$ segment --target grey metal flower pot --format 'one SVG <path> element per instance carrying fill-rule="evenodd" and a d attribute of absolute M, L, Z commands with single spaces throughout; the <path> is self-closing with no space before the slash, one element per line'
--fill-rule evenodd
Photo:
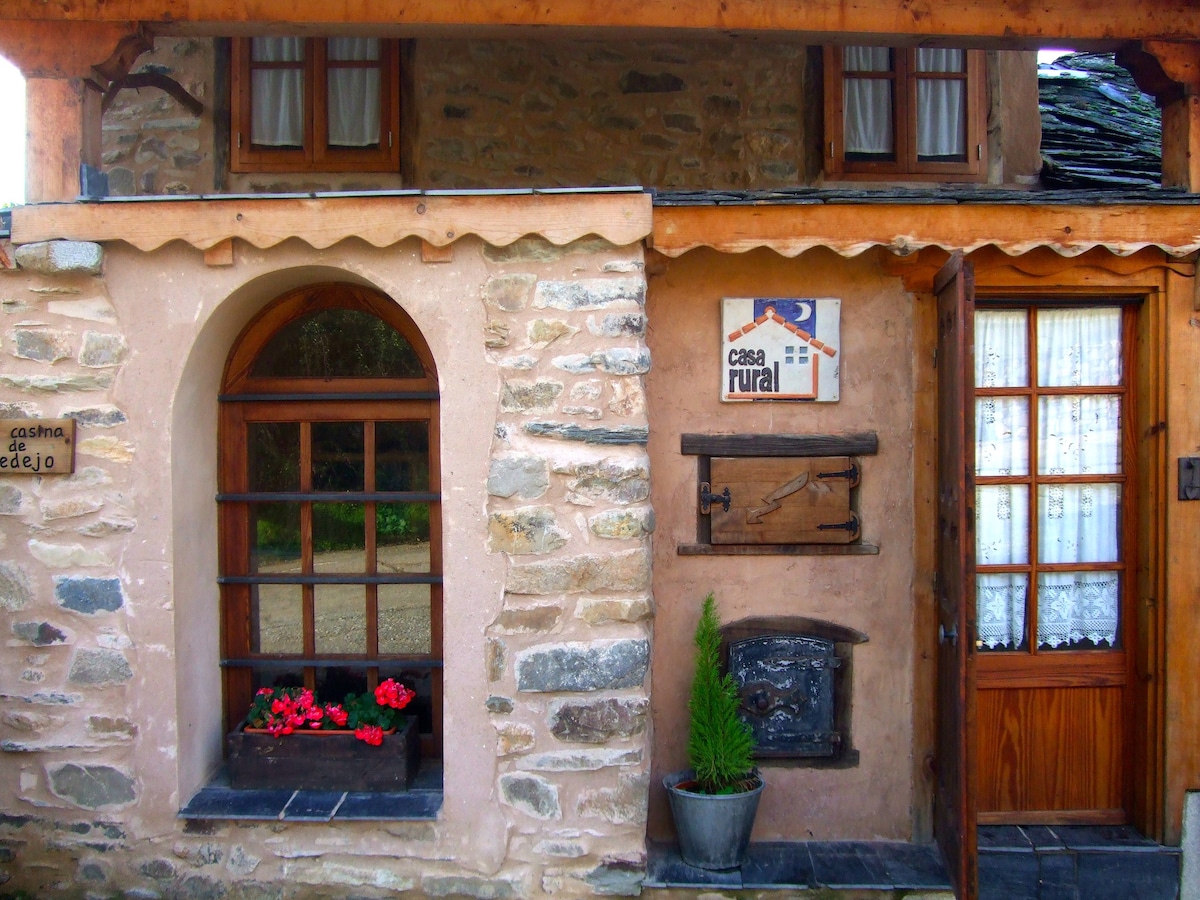
<path fill-rule="evenodd" d="M 740 866 L 747 850 L 761 794 L 765 784 L 759 775 L 757 788 L 749 791 L 725 795 L 707 795 L 681 789 L 676 786 L 692 780 L 695 774 L 690 771 L 681 771 L 666 776 L 662 781 L 667 790 L 679 840 L 682 859 L 688 865 L 711 870 L 732 869 Z"/>

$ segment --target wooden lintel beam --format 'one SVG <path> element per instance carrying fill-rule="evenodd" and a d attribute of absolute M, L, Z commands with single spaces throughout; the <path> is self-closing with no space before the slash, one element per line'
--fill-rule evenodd
<path fill-rule="evenodd" d="M 753 206 L 664 207 L 655 210 L 653 245 L 656 251 L 672 258 L 702 246 L 735 254 L 764 246 L 790 258 L 815 247 L 827 247 L 849 257 L 879 245 L 903 256 L 929 246 L 970 251 L 993 244 L 1013 256 L 1043 246 L 1070 257 L 1101 246 L 1123 256 L 1149 246 L 1157 246 L 1179 255 L 1200 250 L 1200 205 L 1049 206 L 1029 204 L 977 204 L 917 205 L 899 204 L 853 204 Z"/>
<path fill-rule="evenodd" d="M 22 21 L 0 20 L 0 54 L 18 68 L 25 78 L 89 79 L 98 81 L 103 89 L 113 78 L 112 73 L 125 74 L 139 54 L 150 48 L 151 43 L 137 23 L 126 20 L 104 21 L 53 21 L 35 17 Z"/>
<path fill-rule="evenodd" d="M 509 0 L 330 0 L 320 3 L 297 3 L 293 0 L 248 0 L 234 4 L 226 0 L 55 0 L 5 0 L 0 16 L 10 20 L 79 22 L 142 21 L 153 24 L 162 33 L 240 33 L 283 25 L 317 29 L 354 26 L 387 28 L 452 27 L 501 28 L 508 27 L 567 28 L 734 32 L 943 37 L 968 44 L 991 38 L 1027 46 L 1093 42 L 1113 46 L 1127 40 L 1188 40 L 1200 33 L 1200 8 L 1191 0 L 1058 0 L 1054 3 L 1031 4 L 1014 0 L 940 0 L 936 3 L 895 0 L 770 0 L 556 0 L 552 3 L 515 3 Z"/>
<path fill-rule="evenodd" d="M 647 193 L 526 194 L 481 196 L 374 196 L 331 198 L 231 199 L 29 205 L 13 210 L 12 238 L 16 244 L 47 240 L 124 241 L 146 252 L 178 239 L 204 251 L 233 237 L 263 249 L 295 237 L 320 250 L 353 236 L 381 248 L 413 236 L 435 247 L 444 247 L 470 234 L 496 246 L 506 246 L 525 236 L 536 235 L 560 246 L 593 234 L 621 247 L 645 239 L 651 231 L 651 198 Z"/>

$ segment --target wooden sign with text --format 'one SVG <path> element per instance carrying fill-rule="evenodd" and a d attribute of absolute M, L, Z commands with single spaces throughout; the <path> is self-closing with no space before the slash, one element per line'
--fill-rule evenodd
<path fill-rule="evenodd" d="M 76 421 L 72 419 L 0 419 L 0 474 L 70 474 L 75 471 Z"/>

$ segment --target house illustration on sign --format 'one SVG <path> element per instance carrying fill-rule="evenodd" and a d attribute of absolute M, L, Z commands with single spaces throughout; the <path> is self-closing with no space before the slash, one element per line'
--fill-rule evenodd
<path fill-rule="evenodd" d="M 725 298 L 723 302 L 723 358 L 722 401 L 766 400 L 837 401 L 839 397 L 840 300 L 836 298 Z"/>

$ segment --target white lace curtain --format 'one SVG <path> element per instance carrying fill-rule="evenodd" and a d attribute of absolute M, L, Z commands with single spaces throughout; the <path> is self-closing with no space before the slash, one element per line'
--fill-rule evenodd
<path fill-rule="evenodd" d="M 890 78 L 848 76 L 844 78 L 844 138 L 846 151 L 850 153 L 890 154 L 895 152 L 894 139 L 893 83 Z M 961 80 L 917 76 L 917 152 L 919 157 L 962 156 L 965 152 L 965 82 Z M 891 49 L 882 47 L 850 46 L 843 49 L 843 71 L 847 73 L 886 73 L 892 71 Z M 919 48 L 916 52 L 917 73 L 960 73 L 964 71 L 965 54 L 964 50 Z"/>
<path fill-rule="evenodd" d="M 327 39 L 327 80 L 328 142 L 329 146 L 362 147 L 377 145 L 380 141 L 380 110 L 381 71 L 378 66 L 337 66 L 338 62 L 376 61 L 380 59 L 380 42 L 378 38 L 341 37 Z M 251 79 L 252 141 L 255 145 L 274 147 L 301 147 L 304 143 L 305 118 L 304 73 L 305 40 L 297 37 L 265 37 L 252 40 L 252 61 L 295 64 L 287 67 L 253 69 Z"/>
<path fill-rule="evenodd" d="M 1100 475 L 1120 472 L 1120 398 L 1099 393 L 1039 397 L 1036 461 L 1038 475 Z M 1119 485 L 1099 483 L 1039 484 L 1034 501 L 1038 523 L 1037 560 L 1041 564 L 1118 562 Z M 1120 311 L 1116 307 L 1038 311 L 1037 379 L 1041 387 L 1081 387 L 1120 384 Z M 1096 645 L 1115 645 L 1118 624 L 1119 579 L 1116 571 L 1040 572 L 1037 577 L 1037 645 L 1056 649 L 1089 640 Z M 1024 565 L 1030 563 L 1030 499 L 1027 485 L 985 484 L 977 488 L 977 565 Z M 976 407 L 976 463 L 979 476 L 1018 476 L 1030 474 L 1029 402 L 1023 397 L 980 397 Z M 988 310 L 976 314 L 976 383 L 979 389 L 1028 386 L 1027 314 L 1024 310 Z M 977 574 L 977 625 L 981 641 L 992 649 L 1014 648 L 1022 644 L 1029 586 L 1026 573 L 981 573 Z"/>

